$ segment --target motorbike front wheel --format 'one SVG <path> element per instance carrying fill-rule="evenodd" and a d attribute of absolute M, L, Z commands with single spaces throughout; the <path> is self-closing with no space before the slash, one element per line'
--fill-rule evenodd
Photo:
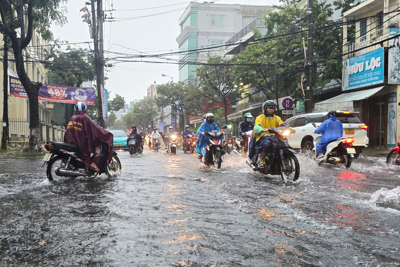
<path fill-rule="evenodd" d="M 218 169 L 222 168 L 221 167 L 222 159 L 222 154 L 221 150 L 215 150 L 213 154 L 214 165 L 214 167 L 216 163 Z"/>
<path fill-rule="evenodd" d="M 290 156 L 285 156 L 285 158 L 283 160 L 285 164 L 285 168 L 282 164 L 281 169 L 281 176 L 284 181 L 290 181 L 288 180 L 294 181 L 298 180 L 300 173 L 300 165 L 298 160 L 296 156 L 294 155 L 288 155 Z"/>
<path fill-rule="evenodd" d="M 176 154 L 176 147 L 171 147 L 171 154 Z"/>
<path fill-rule="evenodd" d="M 399 159 L 395 160 L 397 156 L 397 152 L 394 150 L 393 150 L 388 154 L 386 162 L 389 165 L 398 165 L 396 166 L 400 165 L 400 156 Z"/>

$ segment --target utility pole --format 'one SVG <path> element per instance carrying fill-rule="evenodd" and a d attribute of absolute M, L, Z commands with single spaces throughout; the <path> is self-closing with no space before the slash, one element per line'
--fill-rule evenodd
<path fill-rule="evenodd" d="M 96 11 L 95 4 L 95 0 L 91 0 L 92 20 L 92 25 L 94 44 L 95 67 L 96 73 L 97 95 L 97 118 L 100 126 L 104 128 L 104 124 L 102 108 L 102 90 L 103 88 L 102 75 L 104 75 L 104 72 L 102 56 L 103 51 L 102 48 L 102 43 L 99 49 L 99 44 L 103 40 L 102 31 L 102 11 L 101 9 L 102 5 L 101 0 L 97 0 L 97 9 Z M 96 12 L 97 11 L 97 15 Z"/>
<path fill-rule="evenodd" d="M 4 42 L 4 46 L 3 67 L 3 89 L 4 93 L 3 98 L 4 103 L 3 108 L 3 118 L 2 120 L 3 124 L 3 128 L 1 144 L 1 149 L 3 150 L 7 150 L 7 141 L 9 134 L 9 130 L 8 109 L 8 47 L 7 42 L 5 34 L 3 37 Z"/>
<path fill-rule="evenodd" d="M 312 100 L 313 98 L 313 43 L 313 30 L 314 26 L 313 21 L 313 0 L 308 0 L 308 9 L 307 13 L 308 17 L 308 21 L 307 44 L 307 55 L 306 64 L 308 72 L 307 77 L 307 86 L 305 94 L 305 112 L 308 113 L 312 112 L 313 106 Z"/>
<path fill-rule="evenodd" d="M 99 49 L 98 54 L 99 52 L 98 61 L 99 75 L 98 82 L 101 94 L 104 89 L 104 64 L 105 66 L 104 57 L 104 42 L 103 35 L 104 17 L 102 3 L 103 0 L 97 0 L 97 8 L 98 30 L 98 41 Z M 100 125 L 101 127 L 105 128 L 105 125 L 103 117 L 104 116 L 102 108 L 102 98 L 100 98 L 99 104 L 101 112 L 99 115 L 100 121 L 99 119 Z"/>

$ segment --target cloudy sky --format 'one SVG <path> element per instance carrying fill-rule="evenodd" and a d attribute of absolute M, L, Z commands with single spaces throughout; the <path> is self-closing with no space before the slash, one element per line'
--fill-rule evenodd
<path fill-rule="evenodd" d="M 121 0 L 103 0 L 103 6 L 105 10 L 114 9 L 112 16 L 119 21 L 105 23 L 104 40 L 105 57 L 112 57 L 119 53 L 135 54 L 142 53 L 153 53 L 171 51 L 175 51 L 179 48 L 176 39 L 180 32 L 178 20 L 190 1 L 182 0 L 137 0 L 133 1 Z M 173 77 L 174 82 L 179 80 L 177 65 L 140 63 L 130 62 L 118 64 L 111 68 L 106 68 L 106 76 L 110 79 L 106 80 L 106 88 L 111 91 L 111 99 L 116 93 L 123 96 L 126 102 L 142 98 L 146 95 L 146 90 L 149 85 L 155 82 L 159 84 L 169 82 L 171 78 L 161 76 L 164 74 Z M 65 6 L 68 11 L 68 23 L 62 26 L 52 26 L 55 39 L 63 40 L 83 48 L 93 49 L 93 44 L 74 44 L 93 41 L 89 36 L 89 30 L 87 24 L 82 21 L 80 10 L 88 0 L 69 0 Z M 280 0 L 213 0 L 219 4 L 273 5 L 278 5 Z M 111 11 L 105 14 L 111 15 Z"/>

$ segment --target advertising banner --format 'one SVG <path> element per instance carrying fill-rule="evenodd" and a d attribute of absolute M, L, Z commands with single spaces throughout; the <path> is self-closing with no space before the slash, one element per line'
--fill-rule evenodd
<path fill-rule="evenodd" d="M 400 35 L 400 28 L 389 28 L 389 37 L 391 37 L 395 36 Z M 398 46 L 399 44 L 399 38 L 400 37 L 389 40 L 389 47 Z"/>
<path fill-rule="evenodd" d="M 389 49 L 388 58 L 388 84 L 400 84 L 400 48 L 398 47 L 394 47 Z"/>
<path fill-rule="evenodd" d="M 103 120 L 106 121 L 108 120 L 108 93 L 107 89 L 106 89 L 102 87 L 102 106 Z"/>
<path fill-rule="evenodd" d="M 343 61 L 342 80 L 342 91 L 365 87 L 378 84 L 382 84 L 384 81 L 384 48 L 379 48 L 379 49 L 369 52 L 359 56 L 348 59 Z"/>
<path fill-rule="evenodd" d="M 68 103 L 73 104 L 79 101 L 81 101 L 88 105 L 95 105 L 95 89 L 92 87 L 73 87 L 43 84 L 39 91 L 39 95 L 38 99 L 42 101 L 54 102 L 63 103 Z M 24 98 L 28 98 L 27 94 L 23 86 L 18 78 L 10 76 L 9 78 L 10 84 L 10 96 L 15 97 Z"/>
<path fill-rule="evenodd" d="M 235 112 L 237 113 L 230 114 L 226 117 L 228 117 L 228 120 L 239 119 L 237 118 L 242 118 L 242 112 Z"/>
<path fill-rule="evenodd" d="M 396 137 L 397 118 L 396 114 L 397 104 L 396 106 L 397 100 L 397 95 L 395 92 L 389 94 L 388 105 L 388 135 L 387 139 L 388 147 L 395 147 L 397 142 Z"/>

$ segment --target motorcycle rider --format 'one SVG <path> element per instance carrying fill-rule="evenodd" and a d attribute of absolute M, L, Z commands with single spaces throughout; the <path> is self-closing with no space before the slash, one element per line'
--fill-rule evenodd
<path fill-rule="evenodd" d="M 138 148 L 142 143 L 142 139 L 141 135 L 137 133 L 137 127 L 134 125 L 133 124 L 131 131 L 131 132 L 128 138 L 128 142 L 129 144 L 129 139 L 135 139 L 136 141 L 136 148 Z"/>
<path fill-rule="evenodd" d="M 166 137 L 166 142 L 165 142 L 167 153 L 168 151 L 170 142 L 169 137 L 173 134 L 179 135 L 178 134 L 176 131 L 175 132 L 173 126 L 169 126 L 168 129 L 168 131 Z"/>
<path fill-rule="evenodd" d="M 74 107 L 75 113 L 71 118 L 69 122 L 65 133 L 64 140 L 65 143 L 74 143 L 79 149 L 82 161 L 88 166 L 91 171 L 99 172 L 99 167 L 105 166 L 107 160 L 104 155 L 107 155 L 106 150 L 108 153 L 108 163 L 111 159 L 113 154 L 113 134 L 107 131 L 95 123 L 87 116 L 86 112 L 87 108 L 85 102 L 77 102 Z M 92 153 L 94 157 L 90 157 Z"/>
<path fill-rule="evenodd" d="M 256 118 L 254 130 L 254 136 L 251 140 L 249 146 L 250 151 L 249 156 L 252 161 L 255 162 L 258 155 L 260 155 L 259 160 L 258 168 L 265 168 L 265 159 L 266 155 L 270 155 L 274 153 L 274 148 L 277 142 L 276 136 L 272 133 L 267 132 L 271 128 L 275 128 L 280 126 L 284 123 L 280 117 L 274 114 L 277 107 L 273 100 L 267 100 L 263 105 L 263 113 Z"/>
<path fill-rule="evenodd" d="M 246 132 L 253 130 L 254 126 L 252 122 L 251 121 L 253 117 L 251 113 L 249 112 L 244 115 L 244 121 L 240 122 L 239 127 L 239 137 L 241 138 L 241 142 L 240 143 L 243 148 L 245 146 L 245 142 Z"/>
<path fill-rule="evenodd" d="M 193 135 L 193 134 L 190 130 L 189 125 L 187 125 L 185 126 L 185 130 L 182 134 L 183 144 L 183 148 L 186 148 L 187 144 L 188 137 L 189 135 Z"/>
<path fill-rule="evenodd" d="M 335 110 L 333 110 L 328 112 L 328 119 L 323 122 L 315 131 L 315 133 L 319 134 L 323 134 L 320 142 L 316 145 L 316 149 L 318 157 L 319 158 L 323 158 L 326 152 L 326 148 L 329 143 L 338 139 L 342 137 L 343 135 L 343 126 L 341 121 L 337 119 Z"/>
<path fill-rule="evenodd" d="M 224 137 L 223 138 L 226 143 L 229 139 L 233 139 L 232 132 L 230 130 L 228 125 L 226 125 L 222 127 L 222 130 L 224 134 Z"/>
<path fill-rule="evenodd" d="M 199 138 L 198 138 L 196 142 L 196 152 L 199 154 L 198 159 L 200 159 L 201 160 L 203 156 L 201 150 L 199 146 Z M 207 113 L 203 115 L 203 123 L 202 123 L 197 131 L 197 136 L 199 137 L 199 129 L 204 125 L 202 124 L 206 123 L 206 117 L 208 113 Z"/>
<path fill-rule="evenodd" d="M 150 145 L 149 146 L 154 149 L 154 144 L 155 139 L 158 139 L 160 142 L 161 136 L 157 131 L 157 128 L 154 128 L 150 135 L 150 137 L 151 137 L 149 141 Z"/>
<path fill-rule="evenodd" d="M 202 124 L 198 130 L 199 138 L 198 136 L 199 147 L 203 158 L 204 157 L 206 156 L 206 151 L 207 141 L 212 137 L 205 135 L 206 132 L 210 132 L 214 130 L 221 131 L 220 129 L 214 121 L 214 116 L 211 112 L 206 115 L 206 122 Z M 210 164 L 209 163 L 206 158 L 206 161 L 203 163 L 206 165 Z M 222 140 L 223 136 L 223 135 L 219 136 Z"/>

